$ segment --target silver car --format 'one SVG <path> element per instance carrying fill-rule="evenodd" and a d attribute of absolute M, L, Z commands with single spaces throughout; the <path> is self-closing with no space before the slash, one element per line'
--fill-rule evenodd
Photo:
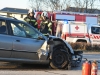
<path fill-rule="evenodd" d="M 70 45 L 65 41 L 61 39 L 54 36 L 49 36 L 47 37 L 45 36 L 37 30 L 27 23 L 26 23 L 22 21 L 6 17 L 0 16 L 0 61 L 15 62 L 23 63 L 40 64 L 49 64 L 51 68 L 55 68 L 62 69 L 67 68 L 65 69 L 70 69 L 73 64 L 76 65 L 77 62 L 77 65 L 80 61 L 81 63 L 82 56 L 82 52 L 80 51 L 74 51 Z"/>

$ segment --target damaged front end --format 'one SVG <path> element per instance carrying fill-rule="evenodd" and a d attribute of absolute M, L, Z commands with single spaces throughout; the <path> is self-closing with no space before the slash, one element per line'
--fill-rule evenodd
<path fill-rule="evenodd" d="M 57 59 L 54 58 L 55 56 L 56 55 L 61 54 L 60 53 L 60 52 L 64 54 L 65 54 L 66 57 L 67 55 L 67 59 L 64 59 L 66 61 L 67 61 L 65 65 L 66 66 L 68 66 L 69 63 L 71 63 L 71 66 L 77 66 L 80 62 L 81 64 L 82 58 L 82 53 L 84 52 L 80 51 L 74 51 L 70 45 L 71 44 L 69 44 L 64 40 L 60 39 L 62 38 L 52 37 L 50 37 L 46 40 L 45 41 L 41 47 L 37 52 L 38 54 L 39 60 L 45 60 L 49 62 L 52 62 L 51 66 L 54 68 L 60 68 L 60 69 L 65 67 L 59 66 L 61 65 L 59 64 L 63 64 L 63 60 L 62 60 L 62 62 L 59 61 L 60 59 L 58 61 L 58 57 L 60 57 L 63 59 L 62 56 L 63 58 L 64 56 L 62 55 L 63 56 L 58 55 L 60 56 L 56 56 L 56 57 Z M 54 51 L 58 51 L 55 53 L 54 52 Z M 58 54 L 56 53 L 58 52 L 58 53 Z M 59 65 L 57 65 L 58 63 Z M 54 55 L 53 54 L 56 54 Z"/>
<path fill-rule="evenodd" d="M 75 67 L 79 66 L 80 62 L 81 63 L 83 55 L 83 51 L 74 51 L 74 54 L 72 54 L 72 62 L 71 62 L 73 67 Z"/>
<path fill-rule="evenodd" d="M 83 56 L 83 51 L 76 51 L 72 49 L 71 45 L 70 45 L 64 40 L 63 40 L 70 49 L 71 50 L 71 54 L 72 58 L 71 61 L 71 65 L 72 67 L 76 67 L 79 66 L 80 62 L 81 63 Z"/>
<path fill-rule="evenodd" d="M 83 51 L 77 51 L 73 50 L 70 44 L 69 45 L 67 41 L 66 43 L 66 41 L 59 38 L 58 39 L 62 41 L 61 42 L 65 43 L 66 47 L 67 49 L 68 47 L 69 52 L 68 50 L 69 54 L 70 55 L 72 56 L 68 58 L 72 58 L 70 59 L 71 65 L 71 66 L 75 66 L 73 67 L 79 66 L 80 62 L 81 63 L 83 56 Z M 56 39 L 58 38 L 54 38 Z"/>
<path fill-rule="evenodd" d="M 45 41 L 43 45 L 41 47 L 37 52 L 39 60 L 46 60 L 48 56 L 49 52 L 49 44 L 48 46 L 47 41 Z"/>

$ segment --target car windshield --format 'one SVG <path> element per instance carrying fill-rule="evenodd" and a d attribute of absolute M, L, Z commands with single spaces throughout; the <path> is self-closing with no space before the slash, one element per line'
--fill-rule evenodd
<path fill-rule="evenodd" d="M 30 26 L 26 23 L 18 22 L 13 21 L 11 22 L 10 23 L 12 28 L 13 34 L 13 35 L 22 37 L 35 38 L 39 38 L 37 37 L 41 34 L 39 32 Z"/>

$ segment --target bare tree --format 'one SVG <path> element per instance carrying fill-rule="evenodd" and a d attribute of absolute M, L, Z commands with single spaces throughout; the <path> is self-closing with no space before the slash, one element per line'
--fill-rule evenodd
<path fill-rule="evenodd" d="M 66 9 L 66 5 L 68 5 L 68 2 L 72 1 L 70 0 L 71 1 L 67 0 L 49 0 L 50 2 L 50 6 L 52 10 L 61 10 Z M 69 2 L 69 4 L 70 4 L 70 3 Z"/>
<path fill-rule="evenodd" d="M 74 5 L 75 5 L 75 12 L 84 12 L 85 9 L 84 8 L 87 8 L 87 5 L 89 5 L 87 4 L 88 3 L 87 0 L 76 0 L 74 1 Z M 85 7 L 86 6 L 86 7 Z"/>
<path fill-rule="evenodd" d="M 55 10 L 59 10 L 60 6 L 60 0 L 49 0 L 49 5 L 46 6 L 50 6 L 50 8 L 54 11 Z"/>
<path fill-rule="evenodd" d="M 86 14 L 88 12 L 88 8 L 89 2 L 91 0 L 85 0 L 85 6 Z"/>
<path fill-rule="evenodd" d="M 70 11 L 71 4 L 71 0 L 67 0 L 66 5 L 66 10 L 69 11 Z"/>
<path fill-rule="evenodd" d="M 31 8 L 39 10 L 38 9 L 46 10 L 51 9 L 52 11 L 57 10 L 61 10 L 66 9 L 66 4 L 68 7 L 70 3 L 68 3 L 72 0 L 29 0 L 30 6 Z"/>
<path fill-rule="evenodd" d="M 89 2 L 90 6 L 90 10 L 89 13 L 92 13 L 96 10 L 93 10 L 94 6 L 94 4 L 96 0 L 90 0 L 90 4 Z"/>
<path fill-rule="evenodd" d="M 85 8 L 87 13 L 94 13 L 96 9 L 94 9 L 94 4 L 96 0 L 87 0 L 86 4 L 86 8 Z"/>
<path fill-rule="evenodd" d="M 76 11 L 77 12 L 84 12 L 89 13 L 92 12 L 90 13 L 94 12 L 93 7 L 94 9 L 94 4 L 96 0 L 75 0 L 74 3 Z M 90 9 L 90 10 L 89 11 L 89 9 Z"/>
<path fill-rule="evenodd" d="M 29 0 L 30 7 L 37 10 L 40 10 L 42 6 L 42 2 L 45 0 Z"/>

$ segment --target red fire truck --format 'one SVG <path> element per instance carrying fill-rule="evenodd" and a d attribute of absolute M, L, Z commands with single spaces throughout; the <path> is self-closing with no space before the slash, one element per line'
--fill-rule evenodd
<path fill-rule="evenodd" d="M 96 14 L 80 13 L 72 12 L 58 11 L 56 12 L 48 12 L 48 16 L 51 20 L 53 22 L 52 29 L 53 35 L 55 35 L 56 31 L 56 26 L 57 22 L 55 21 L 59 20 L 63 21 L 65 19 L 69 21 L 73 21 L 86 22 L 88 24 L 97 24 L 98 22 L 98 15 Z M 42 12 L 36 12 L 36 16 L 38 23 L 38 28 L 40 28 L 40 24 L 41 20 L 39 18 Z"/>

